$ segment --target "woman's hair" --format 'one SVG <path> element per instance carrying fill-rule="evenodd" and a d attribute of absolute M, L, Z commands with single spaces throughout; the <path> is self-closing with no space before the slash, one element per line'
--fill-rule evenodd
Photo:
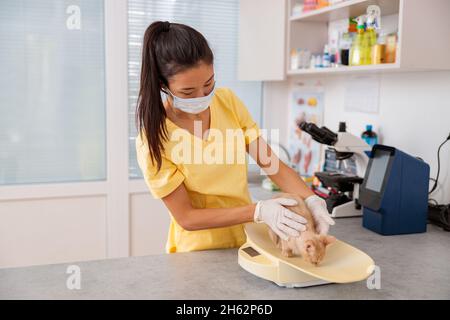
<path fill-rule="evenodd" d="M 164 146 L 163 142 L 167 140 L 168 136 L 166 125 L 166 113 L 160 93 L 167 88 L 169 79 L 178 73 L 195 66 L 202 62 L 209 64 L 213 64 L 213 53 L 203 35 L 189 26 L 182 24 L 157 21 L 149 26 L 144 34 L 139 92 L 136 110 L 136 126 L 140 134 L 145 134 L 148 144 L 152 163 L 157 163 L 157 171 L 161 168 Z"/>

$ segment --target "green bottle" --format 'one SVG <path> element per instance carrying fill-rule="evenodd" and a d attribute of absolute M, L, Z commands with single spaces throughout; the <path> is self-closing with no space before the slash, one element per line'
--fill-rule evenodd
<path fill-rule="evenodd" d="M 365 33 L 364 16 L 361 16 L 356 19 L 358 23 L 357 28 L 357 34 L 353 42 L 350 52 L 350 66 L 359 66 L 365 64 L 367 58 L 365 58 L 367 50 L 364 50 L 365 44 L 364 45 L 365 39 Z"/>
<path fill-rule="evenodd" d="M 361 53 L 362 51 L 361 58 L 361 65 L 370 65 L 371 63 L 371 54 L 373 46 L 376 44 L 376 35 L 374 29 L 367 29 L 364 33 L 361 48 Z"/>

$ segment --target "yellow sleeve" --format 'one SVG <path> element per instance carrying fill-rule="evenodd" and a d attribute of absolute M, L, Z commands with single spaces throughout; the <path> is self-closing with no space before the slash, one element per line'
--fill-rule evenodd
<path fill-rule="evenodd" d="M 150 155 L 148 144 L 141 139 L 141 135 L 137 135 L 136 142 L 137 161 L 142 172 L 145 181 L 153 197 L 157 199 L 163 198 L 175 190 L 184 180 L 184 176 L 174 163 L 167 158 L 162 153 L 162 162 L 160 170 L 158 172 L 156 161 L 153 165 Z"/>
<path fill-rule="evenodd" d="M 227 89 L 229 90 L 230 102 L 234 112 L 242 130 L 243 130 L 245 137 L 245 143 L 248 145 L 261 135 L 261 131 L 257 124 L 253 119 L 247 108 L 241 100 L 234 93 L 231 89 Z"/>

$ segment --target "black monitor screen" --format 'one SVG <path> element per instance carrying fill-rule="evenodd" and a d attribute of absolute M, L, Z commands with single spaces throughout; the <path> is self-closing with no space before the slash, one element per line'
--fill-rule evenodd
<path fill-rule="evenodd" d="M 383 150 L 377 149 L 373 158 L 368 177 L 366 183 L 365 187 L 370 190 L 377 192 L 380 192 L 382 187 L 383 182 L 391 154 L 391 152 Z"/>

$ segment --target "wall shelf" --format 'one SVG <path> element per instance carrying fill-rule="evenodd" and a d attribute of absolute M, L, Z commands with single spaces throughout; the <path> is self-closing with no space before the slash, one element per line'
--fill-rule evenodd
<path fill-rule="evenodd" d="M 343 66 L 332 68 L 315 68 L 307 69 L 289 70 L 287 73 L 288 76 L 302 75 L 335 74 L 341 74 L 374 73 L 380 73 L 389 72 L 400 71 L 400 67 L 399 64 L 393 63 L 391 64 L 368 65 L 362 66 Z"/>
<path fill-rule="evenodd" d="M 238 76 L 240 80 L 251 81 L 282 81 L 289 77 L 330 75 L 334 74 L 373 73 L 450 70 L 450 60 L 447 55 L 450 50 L 450 37 L 449 0 L 347 0 L 331 6 L 293 16 L 292 9 L 297 0 L 240 0 L 239 53 Z M 325 45 L 328 41 L 330 25 L 365 13 L 369 5 L 379 5 L 382 13 L 381 26 L 389 27 L 387 31 L 398 30 L 398 46 L 395 64 L 388 64 L 351 67 L 343 66 L 338 68 L 290 70 L 291 65 L 290 56 L 292 49 L 307 49 L 314 55 L 321 54 Z"/>
<path fill-rule="evenodd" d="M 291 13 L 296 0 L 288 0 L 287 39 L 285 58 L 286 76 L 304 76 L 342 74 L 378 73 L 418 71 L 450 70 L 450 61 L 444 54 L 450 51 L 450 42 L 441 40 L 450 38 L 450 22 L 448 18 L 448 12 L 450 12 L 450 0 L 437 0 L 430 2 L 419 0 L 347 0 L 337 4 L 294 16 Z M 315 55 L 322 53 L 324 46 L 328 41 L 330 24 L 364 14 L 370 4 L 380 6 L 382 17 L 382 28 L 388 22 L 398 30 L 398 37 L 396 62 L 392 64 L 387 64 L 356 66 L 342 66 L 335 68 L 303 69 L 290 70 L 290 54 L 292 50 L 298 48 L 307 49 Z M 434 25 L 430 27 L 428 21 L 434 21 Z M 428 58 L 432 55 L 432 59 Z"/>
<path fill-rule="evenodd" d="M 296 16 L 291 16 L 289 20 L 292 22 L 298 21 L 321 22 L 328 22 L 358 16 L 366 12 L 367 7 L 370 5 L 379 5 L 384 15 L 389 15 L 398 13 L 398 0 L 346 0 L 338 4 L 307 12 L 301 14 Z"/>

